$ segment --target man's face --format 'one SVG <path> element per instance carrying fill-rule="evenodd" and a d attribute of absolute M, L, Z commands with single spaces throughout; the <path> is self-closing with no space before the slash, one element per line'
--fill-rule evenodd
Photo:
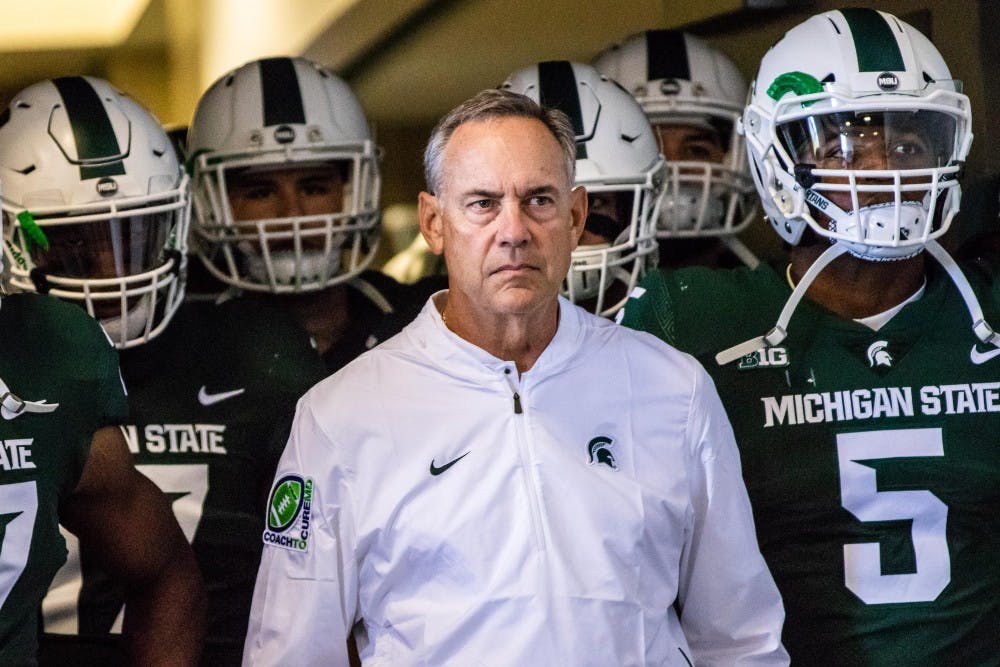
<path fill-rule="evenodd" d="M 36 267 L 45 274 L 60 278 L 91 280 L 126 278 L 154 270 L 166 261 L 163 251 L 170 230 L 171 216 L 168 212 L 133 216 L 124 216 L 106 221 L 45 226 L 45 233 L 49 243 L 48 251 L 35 247 L 31 253 Z M 122 288 L 117 284 L 102 287 L 91 284 L 90 288 L 98 319 L 121 314 L 121 304 L 118 296 Z M 134 305 L 138 297 L 129 297 L 128 308 Z M 115 297 L 103 299 L 98 297 L 102 292 Z"/>
<path fill-rule="evenodd" d="M 797 138 L 795 154 L 798 161 L 822 169 L 864 171 L 925 169 L 943 165 L 947 162 L 953 128 L 946 124 L 951 120 L 943 115 L 918 115 L 907 113 L 873 113 L 833 114 L 803 120 L 794 130 Z M 881 191 L 870 191 L 859 187 L 858 198 L 861 207 L 894 201 L 894 194 L 883 187 Z M 823 194 L 844 211 L 854 210 L 849 191 L 824 190 Z M 928 190 L 923 187 L 901 191 L 902 200 L 921 202 Z M 891 176 L 857 178 L 859 186 L 891 183 Z M 903 185 L 929 182 L 927 177 L 905 177 L 900 180 Z M 845 177 L 823 177 L 822 183 L 847 184 L 849 180 Z"/>
<path fill-rule="evenodd" d="M 420 200 L 421 228 L 433 252 L 444 254 L 449 276 L 449 304 L 495 316 L 522 314 L 553 304 L 565 277 L 586 216 L 586 193 L 582 188 L 572 189 L 558 142 L 541 122 L 529 118 L 510 117 L 464 123 L 454 132 L 443 150 L 442 190 L 434 196 L 422 192 Z"/>
<path fill-rule="evenodd" d="M 654 128 L 662 153 L 667 161 L 679 162 L 684 161 L 722 163 L 725 157 L 726 152 L 718 132 L 713 129 L 681 124 L 656 124 Z"/>
<path fill-rule="evenodd" d="M 235 172 L 227 175 L 227 190 L 234 221 L 239 221 L 328 214 L 341 212 L 343 206 L 344 180 L 341 165 L 290 168 L 256 172 Z"/>
<path fill-rule="evenodd" d="M 617 191 L 606 191 L 604 192 L 588 192 L 588 206 L 587 221 L 579 242 L 579 246 L 587 246 L 613 243 L 623 231 L 627 228 L 631 221 L 633 194 Z"/>

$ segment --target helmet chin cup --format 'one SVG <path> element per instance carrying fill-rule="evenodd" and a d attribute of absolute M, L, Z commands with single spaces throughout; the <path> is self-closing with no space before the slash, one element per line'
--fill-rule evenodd
<path fill-rule="evenodd" d="M 126 342 L 140 339 L 148 326 L 152 327 L 153 313 L 150 296 L 148 294 L 140 297 L 137 303 L 119 316 L 100 318 L 100 322 L 106 333 L 115 345 L 119 347 L 125 347 Z"/>
<path fill-rule="evenodd" d="M 910 239 L 923 238 L 927 231 L 929 213 L 922 203 L 903 201 L 898 207 L 892 202 L 862 207 L 858 213 L 852 213 L 835 225 L 835 230 L 840 241 L 846 245 L 850 254 L 861 259 L 872 261 L 895 261 L 909 258 L 921 253 L 924 243 L 905 243 Z M 843 238 L 846 237 L 865 239 L 863 242 L 852 242 Z"/>
<path fill-rule="evenodd" d="M 248 244 L 240 244 L 246 264 L 247 274 L 256 282 L 263 284 L 272 284 L 284 286 L 291 286 L 299 284 L 325 284 L 329 276 L 336 276 L 340 268 L 341 252 L 333 251 L 328 254 L 321 251 L 304 251 L 297 258 L 294 250 L 271 251 L 266 259 L 258 253 L 243 246 Z"/>
<path fill-rule="evenodd" d="M 582 255 L 574 254 L 567 278 L 567 286 L 565 292 L 572 301 L 576 302 L 595 298 L 600 292 L 605 282 L 602 278 L 602 273 L 606 268 L 606 263 L 601 253 L 596 252 L 592 254 Z M 609 243 L 581 246 L 581 248 L 591 252 L 611 248 Z"/>
<path fill-rule="evenodd" d="M 675 191 L 667 190 L 662 198 L 657 231 L 667 232 L 716 229 L 721 228 L 726 211 L 722 198 L 712 191 L 704 198 L 702 188 L 694 186 L 681 186 Z"/>

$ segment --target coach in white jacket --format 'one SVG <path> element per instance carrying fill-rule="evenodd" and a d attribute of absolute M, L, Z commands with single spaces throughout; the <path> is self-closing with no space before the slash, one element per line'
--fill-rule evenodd
<path fill-rule="evenodd" d="M 486 90 L 454 110 L 436 127 L 425 156 L 429 191 L 419 196 L 421 229 L 431 249 L 446 257 L 450 288 L 433 296 L 410 327 L 315 387 L 303 398 L 272 490 L 244 662 L 269 665 L 348 665 L 347 642 L 353 631 L 364 666 L 478 667 L 787 664 L 780 637 L 784 609 L 758 549 L 733 435 L 711 381 L 697 362 L 650 337 L 593 316 L 557 296 L 586 216 L 586 192 L 572 187 L 575 147 L 567 118 L 514 93 Z"/>

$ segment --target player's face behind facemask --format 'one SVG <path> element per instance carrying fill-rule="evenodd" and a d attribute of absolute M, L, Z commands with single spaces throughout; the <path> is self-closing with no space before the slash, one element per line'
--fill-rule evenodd
<path fill-rule="evenodd" d="M 26 248 L 33 268 L 31 278 L 43 284 L 35 285 L 39 291 L 48 292 L 53 286 L 62 299 L 78 300 L 60 290 L 86 287 L 79 303 L 107 329 L 114 340 L 120 340 L 122 333 L 128 341 L 139 337 L 153 320 L 154 311 L 164 305 L 156 303 L 148 284 L 134 280 L 136 276 L 156 276 L 168 262 L 180 262 L 180 257 L 165 257 L 165 249 L 172 246 L 170 235 L 174 233 L 175 217 L 171 210 L 130 215 L 126 209 L 115 217 L 79 222 L 70 214 L 26 219 L 13 226 L 8 213 L 4 212 L 4 227 L 17 227 L 22 236 L 21 246 Z M 22 231 L 29 226 L 34 232 Z"/>
<path fill-rule="evenodd" d="M 588 193 L 588 216 L 577 248 L 574 253 L 564 292 L 577 304 L 592 312 L 602 312 L 604 306 L 618 302 L 627 296 L 633 260 L 628 261 L 628 266 L 620 264 L 621 256 L 612 249 L 625 241 L 630 229 L 634 196 L 633 191 L 600 191 Z"/>
<path fill-rule="evenodd" d="M 926 110 L 894 112 L 870 111 L 838 112 L 809 116 L 778 126 L 778 133 L 783 146 L 813 182 L 812 190 L 821 196 L 808 203 L 815 217 L 833 232 L 850 234 L 860 219 L 868 241 L 892 241 L 897 233 L 902 239 L 915 238 L 936 231 L 928 224 L 938 224 L 941 214 L 929 215 L 932 204 L 943 205 L 943 200 L 935 202 L 935 180 L 927 175 L 949 163 L 957 130 L 955 118 L 948 114 Z M 826 200 L 849 216 L 838 224 Z M 898 184 L 885 179 L 894 172 L 901 174 Z M 900 219 L 896 233 L 895 209 L 898 198 Z M 886 238 L 878 238 L 880 229 Z M 879 217 L 887 218 L 879 225 Z"/>
<path fill-rule="evenodd" d="M 352 187 L 349 164 L 337 161 L 333 162 L 269 167 L 232 168 L 225 172 L 226 190 L 232 223 L 231 230 L 245 272 L 258 282 L 292 285 L 297 281 L 325 283 L 339 271 L 344 245 L 354 221 L 345 214 L 351 207 Z"/>

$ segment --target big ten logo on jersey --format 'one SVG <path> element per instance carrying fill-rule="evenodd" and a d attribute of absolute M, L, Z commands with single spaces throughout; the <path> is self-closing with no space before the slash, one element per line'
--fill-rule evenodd
<path fill-rule="evenodd" d="M 753 370 L 767 368 L 786 367 L 789 365 L 787 348 L 782 347 L 765 347 L 746 355 L 740 359 L 738 366 L 738 370 Z"/>
<path fill-rule="evenodd" d="M 135 424 L 121 427 L 130 450 L 134 454 L 146 453 L 153 454 L 205 454 L 226 455 L 227 451 L 224 444 L 225 425 L 213 424 L 147 424 L 140 430 Z"/>
<path fill-rule="evenodd" d="M 8 440 L 0 440 L 0 470 L 7 471 L 35 469 L 36 467 L 34 463 L 31 459 L 31 448 L 33 443 L 33 439 L 10 439 Z"/>

